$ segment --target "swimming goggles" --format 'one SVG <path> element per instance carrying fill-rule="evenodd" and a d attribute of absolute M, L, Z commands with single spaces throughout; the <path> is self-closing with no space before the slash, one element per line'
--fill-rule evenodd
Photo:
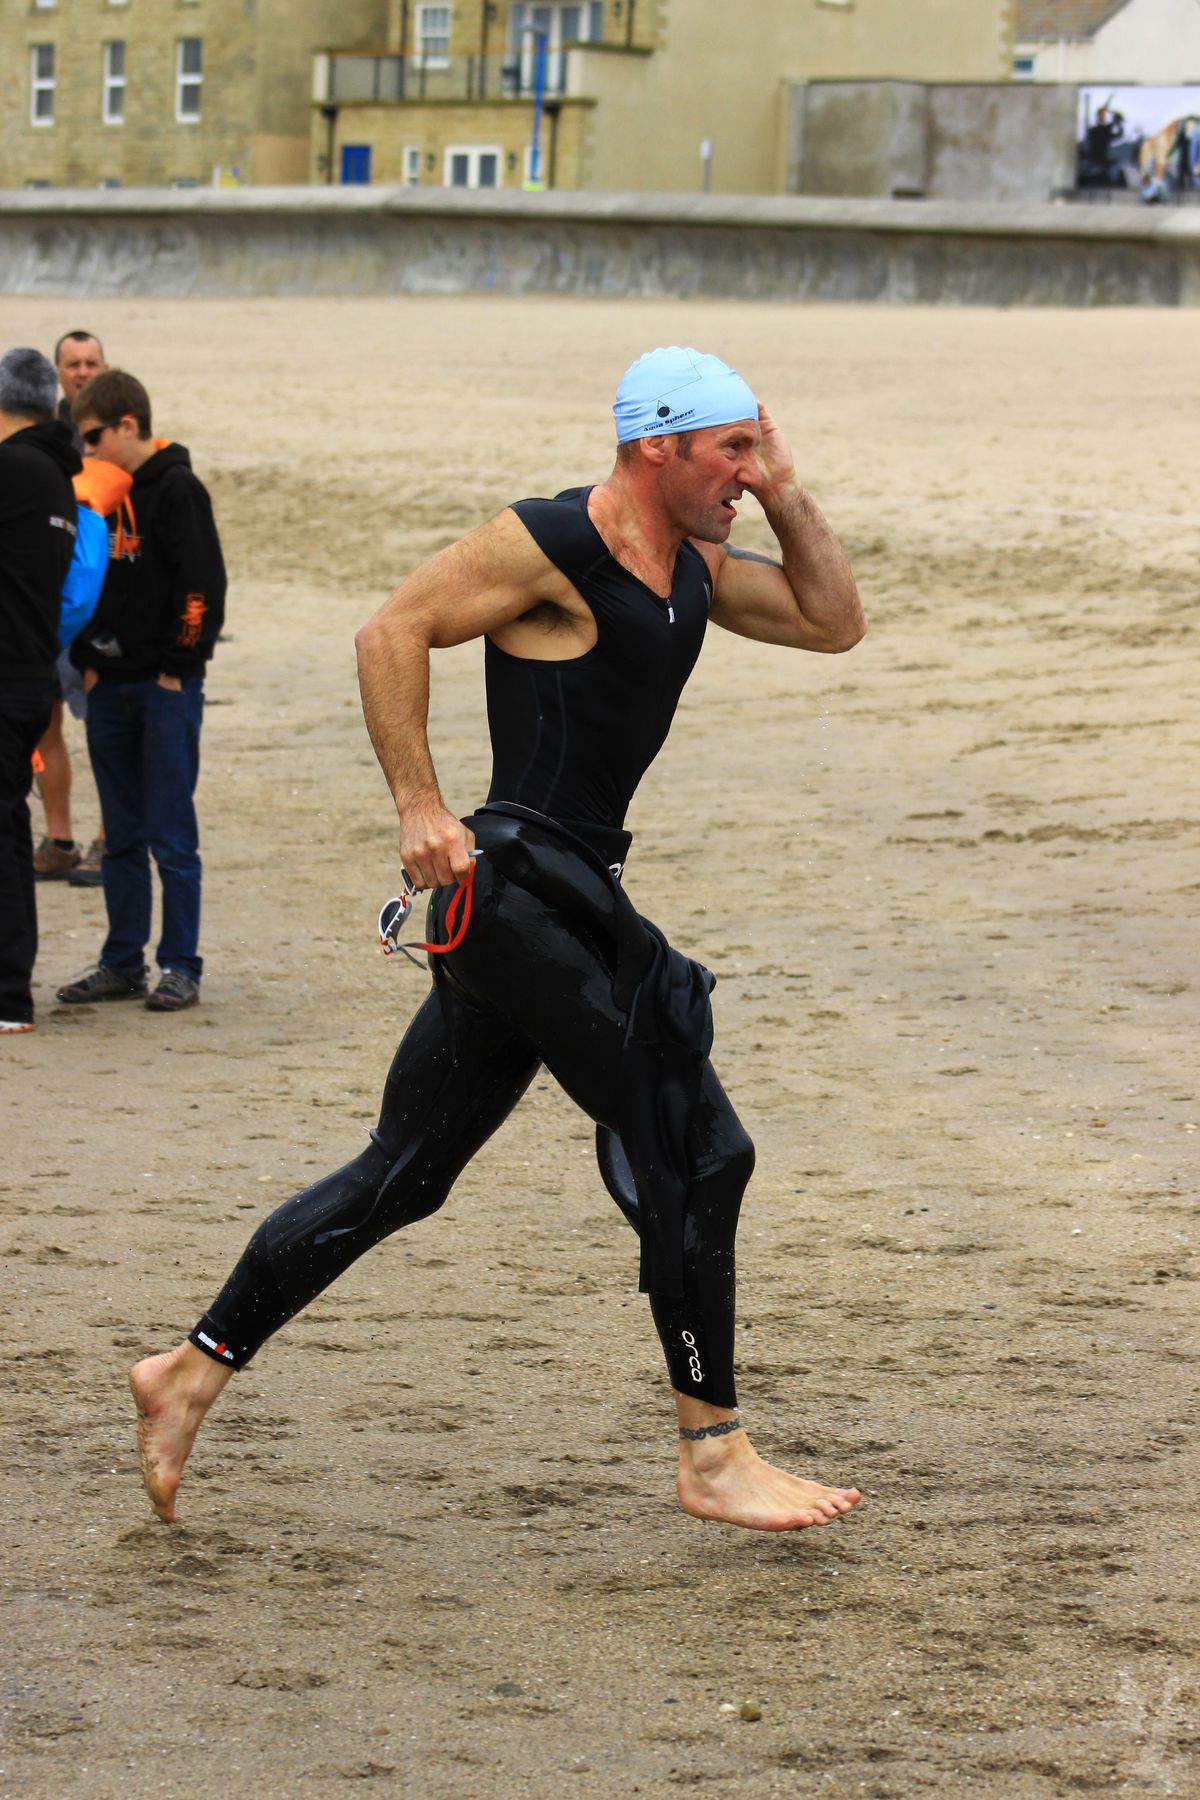
<path fill-rule="evenodd" d="M 475 860 L 482 852 L 474 850 L 469 853 L 472 859 L 465 877 L 457 886 L 447 909 L 445 922 L 449 940 L 442 944 L 417 943 L 410 946 L 400 942 L 400 934 L 412 911 L 417 889 L 406 869 L 401 865 L 402 888 L 399 895 L 388 900 L 381 909 L 378 918 L 378 930 L 384 954 L 390 956 L 398 952 L 418 967 L 422 966 L 413 951 L 423 951 L 429 954 L 446 954 L 458 948 L 462 942 L 470 920 Z"/>

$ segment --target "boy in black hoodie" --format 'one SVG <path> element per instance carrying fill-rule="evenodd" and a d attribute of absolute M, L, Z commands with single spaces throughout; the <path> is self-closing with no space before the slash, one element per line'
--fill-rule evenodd
<path fill-rule="evenodd" d="M 69 427 L 54 418 L 57 378 L 52 364 L 35 349 L 17 348 L 0 357 L 0 1033 L 26 1032 L 33 1028 L 31 977 L 38 944 L 28 796 L 31 783 L 33 751 L 50 721 L 62 587 L 73 553 L 77 508 L 70 478 L 82 468 Z"/>
<path fill-rule="evenodd" d="M 202 877 L 193 797 L 198 774 L 204 672 L 223 622 L 226 579 L 208 492 L 192 472 L 186 448 L 151 437 L 151 402 L 142 384 L 124 371 L 109 369 L 95 376 L 76 397 L 71 410 L 86 452 L 116 464 L 132 477 L 133 528 L 112 561 L 96 613 L 71 648 L 88 692 L 87 740 L 100 799 L 106 838 L 103 881 L 109 929 L 96 966 L 59 990 L 60 1001 L 76 1003 L 144 996 L 149 1010 L 173 1013 L 198 1002 L 202 963 L 198 949 Z M 161 979 L 148 997 L 145 951 L 151 928 L 150 854 L 158 867 L 162 890 L 162 931 L 156 954 Z"/>

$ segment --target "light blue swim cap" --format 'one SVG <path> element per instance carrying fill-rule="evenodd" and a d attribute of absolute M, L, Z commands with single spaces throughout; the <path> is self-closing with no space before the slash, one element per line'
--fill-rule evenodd
<path fill-rule="evenodd" d="M 618 385 L 614 407 L 618 444 L 660 433 L 685 432 L 758 417 L 757 399 L 742 378 L 717 356 L 673 345 L 648 352 L 630 366 Z"/>

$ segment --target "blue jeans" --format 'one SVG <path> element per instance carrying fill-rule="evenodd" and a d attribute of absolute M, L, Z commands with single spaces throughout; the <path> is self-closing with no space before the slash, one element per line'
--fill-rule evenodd
<path fill-rule="evenodd" d="M 203 968 L 198 952 L 201 892 L 198 828 L 193 798 L 199 770 L 199 744 L 203 704 L 203 679 L 185 678 L 180 692 L 160 686 L 157 679 L 95 683 L 88 697 L 87 742 L 103 815 L 105 842 L 102 872 L 109 931 L 99 959 L 106 966 L 128 974 L 140 974 L 151 929 L 152 890 L 149 859 L 152 853 L 162 886 L 162 934 L 155 954 L 159 968 L 180 970 L 198 982 Z"/>

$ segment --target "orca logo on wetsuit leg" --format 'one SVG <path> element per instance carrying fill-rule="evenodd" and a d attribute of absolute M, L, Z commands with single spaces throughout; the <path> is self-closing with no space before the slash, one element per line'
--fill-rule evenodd
<path fill-rule="evenodd" d="M 694 1335 L 689 1331 L 684 1330 L 682 1334 L 683 1343 L 689 1350 L 689 1369 L 693 1382 L 698 1385 L 704 1381 L 703 1372 Z"/>

